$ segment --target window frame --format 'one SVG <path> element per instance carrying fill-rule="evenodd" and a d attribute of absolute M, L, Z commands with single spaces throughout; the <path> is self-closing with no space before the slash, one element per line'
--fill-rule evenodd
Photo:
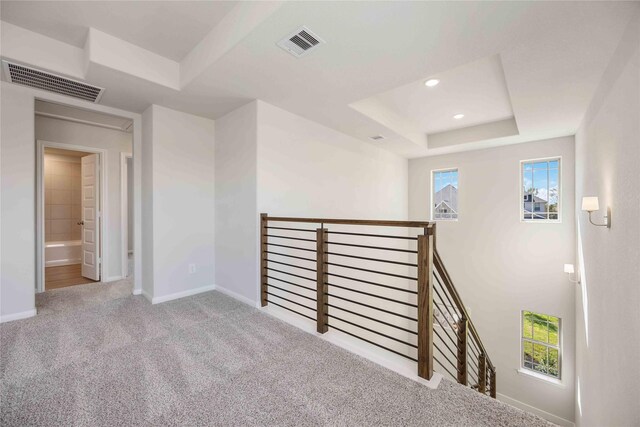
<path fill-rule="evenodd" d="M 563 376 L 562 362 L 563 358 L 563 322 L 561 317 L 554 314 L 546 314 L 532 310 L 520 310 L 520 366 L 519 371 L 524 373 L 553 383 L 562 384 Z M 525 312 L 554 317 L 558 319 L 558 343 L 556 347 L 552 344 L 539 341 L 532 338 L 526 338 L 524 335 L 524 316 Z M 556 377 L 547 373 L 541 372 L 525 366 L 524 345 L 525 342 L 530 342 L 533 344 L 540 344 L 558 351 L 558 376 Z"/>
<path fill-rule="evenodd" d="M 562 163 L 563 161 L 562 156 L 552 156 L 548 157 L 520 160 L 519 175 L 519 195 L 520 193 L 519 202 L 519 214 L 520 222 L 524 223 L 545 224 L 561 224 L 563 220 L 562 221 L 563 206 L 562 202 L 563 196 L 563 189 L 562 187 L 563 183 L 562 174 L 563 168 Z M 532 163 L 544 161 L 553 161 L 558 160 L 558 219 L 528 219 L 524 218 L 524 175 L 524 165 L 527 163 Z"/>
<path fill-rule="evenodd" d="M 460 171 L 458 167 L 446 167 L 448 168 L 432 169 L 430 173 L 430 220 L 434 222 L 438 221 L 453 222 L 457 222 L 460 217 L 459 209 L 460 199 Z M 453 172 L 454 170 L 457 174 L 458 182 L 458 212 L 456 212 L 457 218 L 448 218 L 435 219 L 435 213 L 434 199 L 435 193 L 434 191 L 435 187 L 435 173 L 440 172 Z"/>

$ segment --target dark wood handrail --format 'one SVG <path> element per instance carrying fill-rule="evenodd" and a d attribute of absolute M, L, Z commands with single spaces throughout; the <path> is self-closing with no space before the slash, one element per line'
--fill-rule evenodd
<path fill-rule="evenodd" d="M 495 368 L 489 357 L 487 352 L 472 321 L 460 296 L 456 289 L 448 272 L 445 267 L 439 254 L 436 249 L 433 256 L 434 262 L 434 266 L 443 280 L 444 284 L 454 301 L 459 311 L 461 312 L 468 323 L 468 328 L 474 338 L 485 356 L 489 366 L 493 369 Z"/>
<path fill-rule="evenodd" d="M 468 349 L 478 349 L 477 382 L 470 387 L 496 398 L 496 371 L 462 300 L 436 248 L 436 223 L 427 221 L 374 220 L 329 218 L 274 217 L 261 213 L 261 305 L 273 304 L 316 322 L 316 329 L 320 334 L 334 329 L 416 362 L 419 376 L 428 380 L 433 376 L 434 361 L 461 384 L 468 385 L 468 372 L 474 372 L 468 361 Z M 435 314 L 434 295 L 446 304 L 433 283 L 439 283 L 455 314 L 445 309 L 454 319 L 445 318 L 455 336 L 446 335 L 454 345 L 453 350 L 434 327 Z M 336 242 L 328 240 L 331 233 L 348 236 L 414 240 L 417 244 L 416 250 L 402 249 L 385 245 L 358 244 L 348 241 Z M 417 284 L 416 291 L 401 289 L 377 281 L 363 280 L 348 273 L 336 274 L 330 267 L 335 267 L 406 279 Z M 415 294 L 418 301 L 414 304 L 379 295 L 374 292 L 331 281 L 330 276 Z M 383 255 L 372 257 L 330 250 L 332 245 L 416 254 L 416 264 L 387 259 Z M 415 237 L 384 234 L 378 234 L 374 231 L 361 232 L 345 230 L 334 231 L 325 227 L 329 224 L 408 228 L 420 229 Z M 417 309 L 417 315 L 408 316 L 395 310 L 332 292 L 336 288 L 357 294 L 411 306 Z M 353 308 L 334 304 L 335 299 L 409 320 L 417 323 L 417 331 L 389 323 Z M 393 272 L 343 263 L 343 257 L 371 262 L 402 265 L 417 268 L 417 277 L 402 275 Z M 335 325 L 335 320 L 418 350 L 417 357 L 394 349 L 385 343 L 377 342 L 356 332 L 343 329 L 341 324 Z M 339 313 L 343 312 L 417 335 L 417 345 L 354 319 L 347 319 Z M 310 287 L 308 282 L 301 284 L 270 276 L 270 271 L 285 275 L 289 280 L 302 279 L 316 283 L 315 289 Z M 269 222 L 318 224 L 318 228 L 298 228 L 294 225 L 269 226 Z M 270 229 L 314 233 L 315 240 L 308 233 L 303 237 L 268 232 Z M 285 251 L 269 250 L 271 246 L 306 252 L 294 255 Z M 290 259 L 316 263 L 315 269 L 298 265 Z M 315 278 L 302 276 L 297 269 L 303 269 L 314 273 Z M 455 375 L 443 363 L 447 361 L 458 371 Z M 316 293 L 314 297 L 300 293 L 302 288 Z M 285 260 L 268 258 L 268 254 L 289 257 Z M 438 359 L 433 351 L 437 351 L 446 359 Z M 282 292 L 291 298 L 304 298 L 297 301 L 285 298 Z M 281 264 L 297 270 L 282 270 Z M 306 246 L 295 245 L 296 241 L 304 241 Z M 298 287 L 293 289 L 286 288 L 285 283 Z M 329 312 L 329 308 L 337 309 L 338 313 Z M 315 260 L 307 252 L 315 252 Z M 315 249 L 310 248 L 309 243 L 315 243 Z M 315 316 L 308 315 L 307 311 L 313 312 Z M 436 335 L 440 341 L 433 342 Z M 276 243 L 269 240 L 277 237 Z M 312 308 L 308 301 L 315 303 Z M 271 280 L 279 281 L 275 285 Z M 283 301 L 293 304 L 288 306 Z M 467 343 L 474 343 L 472 348 Z"/>
<path fill-rule="evenodd" d="M 433 228 L 434 222 L 416 221 L 379 220 L 338 219 L 320 218 L 281 217 L 272 217 L 270 216 L 265 219 L 269 221 L 288 222 L 300 222 L 326 224 L 360 225 L 373 226 L 403 227 L 412 228 Z"/>

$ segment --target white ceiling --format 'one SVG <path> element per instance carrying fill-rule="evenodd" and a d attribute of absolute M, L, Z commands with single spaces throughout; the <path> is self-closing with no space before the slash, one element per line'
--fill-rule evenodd
<path fill-rule="evenodd" d="M 373 102 L 380 108 L 384 108 L 393 114 L 410 120 L 421 134 L 428 134 L 502 120 L 513 117 L 513 113 L 499 55 L 494 55 L 446 71 L 429 76 L 353 104 L 354 107 L 361 103 Z M 432 87 L 425 86 L 425 81 L 432 78 L 440 80 L 439 85 Z M 454 119 L 453 116 L 458 113 L 465 114 L 462 119 Z"/>
<path fill-rule="evenodd" d="M 152 103 L 215 119 L 253 99 L 259 99 L 409 158 L 573 134 L 578 127 L 595 90 L 631 16 L 640 10 L 639 2 L 285 2 L 177 91 L 104 65 L 91 66 L 84 79 L 107 89 L 100 103 L 140 113 Z M 415 121 L 421 134 L 498 120 L 511 115 L 517 125 L 517 134 L 498 138 L 479 135 L 475 141 L 466 136 L 465 143 L 444 143 L 434 150 L 410 131 Z M 127 6 L 111 3 L 105 6 L 112 18 L 129 6 L 136 9 L 145 31 L 171 37 L 175 31 L 188 32 L 195 40 L 204 31 L 196 24 L 191 28 L 165 28 L 166 16 L 153 13 L 159 6 L 142 2 Z M 327 42 L 299 60 L 276 46 L 276 42 L 304 24 Z M 1 18 L 22 26 L 31 21 L 30 28 L 62 40 L 65 25 L 41 14 L 42 22 L 31 22 L 32 7 L 13 4 L 7 19 L 3 2 Z M 372 97 L 396 105 L 387 116 L 373 118 L 351 106 Z M 432 76 L 443 77 L 437 92 L 414 91 L 409 88 Z M 125 40 L 132 23 L 101 30 Z M 230 40 L 235 27 L 219 25 L 213 39 Z M 459 125 L 450 123 L 453 109 L 466 113 Z M 371 142 L 369 135 L 385 134 L 384 142 Z M 72 6 L 81 10 L 92 9 L 92 2 Z M 173 52 L 173 58 L 184 56 L 184 50 Z"/>
<path fill-rule="evenodd" d="M 170 59 L 180 60 L 234 7 L 237 1 L 3 1 L 0 5 L 0 17 L 5 21 L 78 47 L 84 46 L 88 28 L 92 27 Z"/>

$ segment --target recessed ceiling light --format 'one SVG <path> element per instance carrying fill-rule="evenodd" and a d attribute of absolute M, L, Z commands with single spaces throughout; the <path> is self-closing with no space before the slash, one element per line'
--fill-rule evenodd
<path fill-rule="evenodd" d="M 424 82 L 425 86 L 429 87 L 433 87 L 439 84 L 440 81 L 437 79 L 430 79 Z"/>
<path fill-rule="evenodd" d="M 453 116 L 453 118 L 457 120 L 462 119 L 464 116 L 465 115 L 460 113 Z"/>

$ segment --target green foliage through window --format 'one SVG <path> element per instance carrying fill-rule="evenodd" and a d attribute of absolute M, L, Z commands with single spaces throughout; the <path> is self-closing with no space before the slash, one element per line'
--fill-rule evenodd
<path fill-rule="evenodd" d="M 529 311 L 523 311 L 522 314 L 522 363 L 523 367 L 555 378 L 560 378 L 560 319 L 553 316 L 536 313 Z"/>

